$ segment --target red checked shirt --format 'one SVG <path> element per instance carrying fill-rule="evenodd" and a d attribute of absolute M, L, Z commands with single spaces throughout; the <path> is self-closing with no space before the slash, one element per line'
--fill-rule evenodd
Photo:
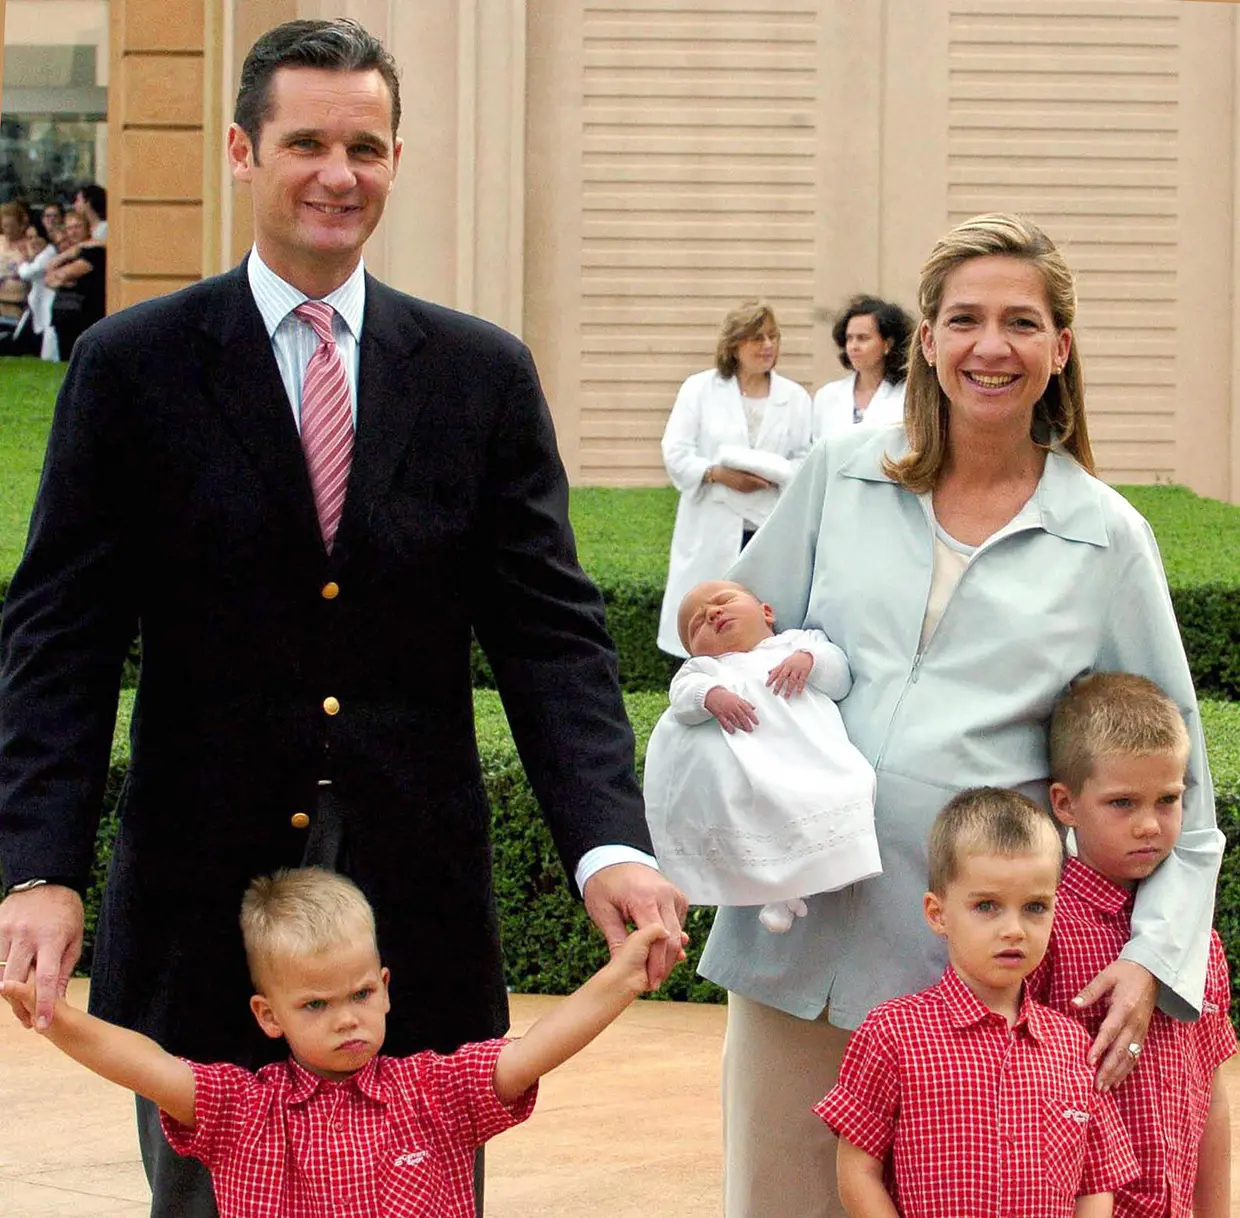
<path fill-rule="evenodd" d="M 886 1160 L 885 1183 L 902 1218 L 1072 1218 L 1077 1196 L 1108 1192 L 1137 1175 L 1137 1167 L 1110 1096 L 1094 1091 L 1094 1072 L 1085 1063 L 1089 1040 L 1074 1022 L 1025 998 L 1015 1025 L 985 1007 L 950 968 L 938 984 L 924 991 L 887 1002 L 873 1010 L 850 1040 L 836 1086 L 814 1109 L 835 1132 L 875 1159 Z"/>
<path fill-rule="evenodd" d="M 1149 1026 L 1138 1065 L 1113 1094 L 1142 1172 L 1139 1179 L 1116 1192 L 1114 1218 L 1190 1218 L 1199 1144 L 1205 1126 L 1214 1069 L 1234 1053 L 1238 1043 L 1228 1016 L 1230 997 L 1227 964 L 1218 935 L 1212 932 L 1202 1016 L 1196 1023 L 1182 1022 L 1156 1011 Z M 1058 893 L 1047 957 L 1027 982 L 1033 996 L 1072 1017 L 1094 1038 L 1105 1015 L 1105 1003 L 1077 1012 L 1070 1001 L 1097 973 L 1115 961 L 1129 939 L 1134 894 L 1075 859 L 1068 859 Z"/>
<path fill-rule="evenodd" d="M 504 1040 L 467 1045 L 447 1056 L 426 1052 L 407 1058 L 376 1057 L 357 1073 L 340 1082 L 324 1081 L 292 1060 L 264 1067 L 256 1074 L 230 1064 L 192 1065 L 195 1082 L 195 1128 L 191 1130 L 162 1113 L 164 1132 L 176 1152 L 200 1159 L 210 1170 L 221 1218 L 474 1218 L 473 1164 L 476 1147 L 531 1115 L 537 1088 L 532 1088 L 509 1110 L 497 1099 L 493 1084 L 494 1066 Z"/>

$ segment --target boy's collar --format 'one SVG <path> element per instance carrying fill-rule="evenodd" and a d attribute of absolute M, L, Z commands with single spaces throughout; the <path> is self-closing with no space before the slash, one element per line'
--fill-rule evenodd
<path fill-rule="evenodd" d="M 1102 913 L 1112 915 L 1131 909 L 1135 899 L 1135 889 L 1128 889 L 1082 862 L 1076 857 L 1070 856 L 1066 859 L 1060 885 Z"/>
<path fill-rule="evenodd" d="M 323 1078 L 305 1067 L 290 1054 L 286 1062 L 291 1084 L 287 1103 L 292 1104 L 305 1102 L 315 1095 L 321 1086 L 333 1087 L 355 1085 L 364 1095 L 380 1103 L 384 1102 L 383 1090 L 378 1074 L 379 1055 L 372 1057 L 364 1066 L 346 1078 L 334 1081 Z"/>
<path fill-rule="evenodd" d="M 1001 1015 L 989 1009 L 973 992 L 949 964 L 938 986 L 952 1025 L 960 1030 L 971 1027 L 992 1019 L 1004 1019 Z M 1029 998 L 1026 987 L 1022 987 L 1022 997 L 1014 1029 L 1023 1027 L 1035 1041 L 1044 1041 L 1046 1034 L 1046 1029 L 1044 1024 L 1045 1012 L 1038 1004 Z"/>

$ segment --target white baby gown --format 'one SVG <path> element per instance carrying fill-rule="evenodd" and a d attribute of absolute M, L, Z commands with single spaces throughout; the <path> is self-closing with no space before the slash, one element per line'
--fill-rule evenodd
<path fill-rule="evenodd" d="M 865 758 L 849 740 L 836 704 L 852 686 L 845 654 L 819 630 L 788 630 L 761 642 L 752 651 L 689 659 L 671 682 L 671 705 L 655 726 L 646 753 L 644 788 L 647 818 L 659 866 L 693 904 L 762 905 L 834 890 L 882 873 L 874 824 L 875 773 Z M 709 690 L 722 684 L 754 705 L 759 724 L 751 731 L 725 732 L 702 703 Z M 815 662 L 803 692 L 785 700 L 765 685 L 769 671 L 798 649 L 811 652 Z"/>

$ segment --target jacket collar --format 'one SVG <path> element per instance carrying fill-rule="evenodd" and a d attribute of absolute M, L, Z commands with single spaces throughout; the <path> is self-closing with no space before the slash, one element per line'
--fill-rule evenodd
<path fill-rule="evenodd" d="M 1066 540 L 1107 547 L 1109 540 L 1102 504 L 1103 485 L 1063 451 L 1051 448 L 1031 504 L 1036 512 L 1032 525 Z M 881 466 L 885 455 L 897 460 L 910 450 L 903 427 L 874 427 L 843 461 L 839 471 L 841 476 L 874 482 L 893 483 Z"/>
<path fill-rule="evenodd" d="M 960 978 L 950 964 L 934 989 L 944 1005 L 948 1019 L 952 1026 L 961 1030 L 995 1020 L 1004 1022 L 1003 1017 L 987 1008 Z M 1030 998 L 1024 989 L 1014 1030 L 1022 1030 L 1039 1043 L 1046 1038 L 1046 1011 Z"/>
<path fill-rule="evenodd" d="M 322 543 L 301 444 L 264 321 L 250 289 L 245 260 L 238 267 L 201 285 L 205 293 L 198 325 L 212 343 L 204 370 L 205 391 L 211 396 L 269 486 L 275 507 L 292 515 L 295 530 L 322 553 Z M 344 560 L 364 523 L 364 506 L 385 493 L 412 436 L 414 423 L 424 400 L 422 388 L 430 371 L 423 333 L 401 295 L 367 274 L 359 359 L 357 432 L 346 500 L 331 559 L 334 567 Z"/>
<path fill-rule="evenodd" d="M 1126 911 L 1131 913 L 1135 899 L 1135 891 L 1124 888 L 1074 857 L 1066 858 L 1060 887 L 1104 915 L 1114 915 Z"/>
<path fill-rule="evenodd" d="M 769 396 L 767 400 L 769 406 L 784 406 L 790 402 L 795 390 L 800 386 L 772 370 Z M 738 377 L 723 378 L 716 370 L 714 374 L 714 382 L 717 389 L 733 394 L 738 405 L 742 399 Z"/>

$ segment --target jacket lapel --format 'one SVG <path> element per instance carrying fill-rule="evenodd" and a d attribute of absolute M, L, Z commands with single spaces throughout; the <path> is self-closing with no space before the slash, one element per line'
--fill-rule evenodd
<path fill-rule="evenodd" d="M 426 377 L 419 374 L 418 365 L 426 356 L 420 352 L 427 338 L 412 316 L 406 298 L 367 274 L 359 364 L 357 425 L 352 463 L 342 517 L 333 550 L 333 560 L 343 559 L 356 532 L 365 525 L 365 506 L 385 497 L 398 465 L 411 440 L 414 424 L 424 399 Z"/>
<path fill-rule="evenodd" d="M 298 533 L 314 540 L 321 537 L 299 436 L 266 329 L 250 290 L 244 264 L 219 277 L 203 311 L 201 327 L 216 346 L 204 359 L 204 390 L 213 400 L 270 488 L 274 507 L 292 516 Z"/>

